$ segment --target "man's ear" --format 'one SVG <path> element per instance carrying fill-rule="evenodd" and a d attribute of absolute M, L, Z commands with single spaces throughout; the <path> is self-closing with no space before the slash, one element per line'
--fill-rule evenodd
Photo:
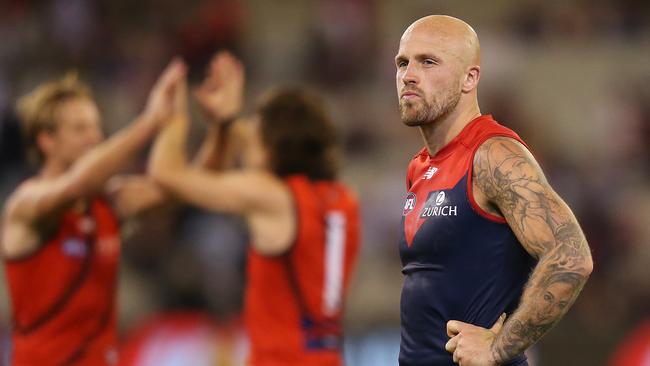
<path fill-rule="evenodd" d="M 468 93 L 477 88 L 480 78 L 480 66 L 474 65 L 469 67 L 465 75 L 462 85 L 461 89 L 463 93 Z"/>
<path fill-rule="evenodd" d="M 36 140 L 36 144 L 39 151 L 45 156 L 49 155 L 55 147 L 55 140 L 52 132 L 48 131 L 42 131 L 38 133 Z"/>

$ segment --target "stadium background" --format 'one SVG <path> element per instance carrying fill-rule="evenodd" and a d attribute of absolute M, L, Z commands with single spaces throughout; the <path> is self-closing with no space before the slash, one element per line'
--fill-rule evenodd
<path fill-rule="evenodd" d="M 141 109 L 154 79 L 173 55 L 181 54 L 191 67 L 191 80 L 197 83 L 210 56 L 216 49 L 230 48 L 244 60 L 247 68 L 249 102 L 270 86 L 289 83 L 307 85 L 323 94 L 341 129 L 346 153 L 344 179 L 356 189 L 363 205 L 363 250 L 349 298 L 346 325 L 348 332 L 348 365 L 394 365 L 399 341 L 399 293 L 402 280 L 396 242 L 404 194 L 404 171 L 408 160 L 422 145 L 417 130 L 403 127 L 398 117 L 393 60 L 402 30 L 415 19 L 431 13 L 451 14 L 467 21 L 478 31 L 484 53 L 479 97 L 482 110 L 517 131 L 528 142 L 554 186 L 574 210 L 594 251 L 595 270 L 581 297 L 564 320 L 533 349 L 535 365 L 605 365 L 624 336 L 650 319 L 650 17 L 650 3 L 643 0 L 545 1 L 539 0 L 446 1 L 336 0 L 107 1 L 61 0 L 48 1 L 0 0 L 0 203 L 20 180 L 33 172 L 25 160 L 13 107 L 16 98 L 43 81 L 75 68 L 93 88 L 109 134 L 129 122 Z M 241 302 L 246 235 L 239 219 L 188 209 L 176 208 L 149 213 L 125 225 L 119 301 L 120 329 L 126 339 L 156 315 L 182 311 L 209 315 L 221 335 L 217 353 L 236 348 Z M 0 278 L 0 341 L 5 358 L 10 321 L 4 279 Z M 203 127 L 196 113 L 193 146 L 197 147 Z M 144 169 L 145 154 L 128 169 L 136 174 Z M 168 358 L 165 365 L 188 363 Z M 205 322 L 201 314 L 188 321 Z M 162 348 L 169 353 L 173 340 Z"/>

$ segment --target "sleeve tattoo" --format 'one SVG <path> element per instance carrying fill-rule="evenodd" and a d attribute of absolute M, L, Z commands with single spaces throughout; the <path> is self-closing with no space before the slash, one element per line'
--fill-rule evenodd
<path fill-rule="evenodd" d="M 497 362 L 502 363 L 522 353 L 539 339 L 566 313 L 577 297 L 592 270 L 591 254 L 585 238 L 574 216 L 569 208 L 548 184 L 540 168 L 528 150 L 513 139 L 502 137 L 488 139 L 477 151 L 474 158 L 473 176 L 474 186 L 482 191 L 491 203 L 495 205 L 503 215 L 521 244 L 538 262 L 528 281 L 518 308 L 508 319 L 492 345 L 493 356 Z"/>

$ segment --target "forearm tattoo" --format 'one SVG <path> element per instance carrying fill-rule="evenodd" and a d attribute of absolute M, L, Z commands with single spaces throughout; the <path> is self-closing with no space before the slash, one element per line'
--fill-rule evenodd
<path fill-rule="evenodd" d="M 525 148 L 512 139 L 499 137 L 488 140 L 475 153 L 473 173 L 474 183 L 500 211 L 525 249 L 539 261 L 526 285 L 519 307 L 507 320 L 492 347 L 493 355 L 498 362 L 504 362 L 522 353 L 539 339 L 566 313 L 577 297 L 591 271 L 591 255 L 585 238 L 574 216 L 566 205 L 550 187 L 535 160 Z"/>

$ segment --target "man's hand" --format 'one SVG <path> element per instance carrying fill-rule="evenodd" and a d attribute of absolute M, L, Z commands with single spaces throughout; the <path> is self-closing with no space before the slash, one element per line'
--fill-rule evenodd
<path fill-rule="evenodd" d="M 150 92 L 143 115 L 146 120 L 159 125 L 168 119 L 179 108 L 177 94 L 177 87 L 180 81 L 184 79 L 186 72 L 186 65 L 179 59 L 175 57 L 165 69 L 156 82 Z"/>
<path fill-rule="evenodd" d="M 187 79 L 185 73 L 181 73 L 174 81 L 173 85 L 171 86 L 173 95 L 171 101 L 171 117 L 181 117 L 189 120 L 188 101 L 188 92 Z"/>
<path fill-rule="evenodd" d="M 494 366 L 498 365 L 494 358 L 491 347 L 496 335 L 500 332 L 506 317 L 503 313 L 493 326 L 489 330 L 484 328 L 465 323 L 460 321 L 452 320 L 447 323 L 447 332 L 450 339 L 445 346 L 446 350 L 453 354 L 453 361 L 461 366 Z"/>
<path fill-rule="evenodd" d="M 194 93 L 202 109 L 210 120 L 210 123 L 222 123 L 230 121 L 237 117 L 241 110 L 243 102 L 244 82 L 245 78 L 243 64 L 229 52 L 222 51 L 216 54 L 208 67 L 207 74 L 202 84 Z"/>

